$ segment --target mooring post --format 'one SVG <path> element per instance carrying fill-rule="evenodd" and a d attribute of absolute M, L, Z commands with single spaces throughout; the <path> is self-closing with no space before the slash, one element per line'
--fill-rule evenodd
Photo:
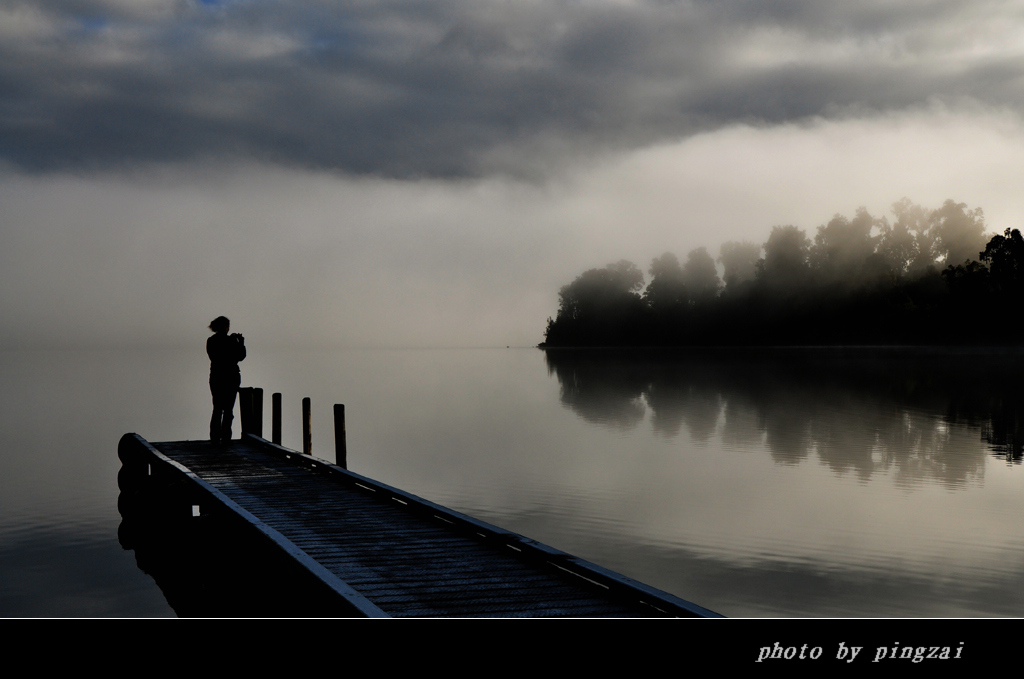
<path fill-rule="evenodd" d="M 336 465 L 341 467 L 347 470 L 347 449 L 345 419 L 345 406 L 342 404 L 334 404 L 334 411 L 335 444 L 336 452 Z"/>
<path fill-rule="evenodd" d="M 241 425 L 241 433 L 247 433 L 252 432 L 252 395 L 253 389 L 250 387 L 242 387 L 238 389 L 239 410 Z"/>
<path fill-rule="evenodd" d="M 279 391 L 272 394 L 272 442 L 281 446 L 282 436 L 281 429 L 282 395 Z"/>
<path fill-rule="evenodd" d="M 259 437 L 263 436 L 263 388 L 253 388 L 252 393 L 252 433 Z"/>
<path fill-rule="evenodd" d="M 303 453 L 307 455 L 312 455 L 311 430 L 311 401 L 309 397 L 305 397 L 302 401 L 302 427 Z"/>

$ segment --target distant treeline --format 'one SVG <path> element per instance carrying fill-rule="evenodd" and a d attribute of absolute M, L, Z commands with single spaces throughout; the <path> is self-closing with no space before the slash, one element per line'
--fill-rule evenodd
<path fill-rule="evenodd" d="M 1016 229 L 991 237 L 986 233 L 982 211 L 951 200 L 931 211 L 904 199 L 893 205 L 893 220 L 873 217 L 862 207 L 851 220 L 839 214 L 818 229 L 813 241 L 796 226 L 774 226 L 765 244 L 724 242 L 717 259 L 724 272 L 724 281 L 719 277 L 716 262 L 703 246 L 690 252 L 684 265 L 668 251 L 651 262 L 647 286 L 641 269 L 625 260 L 585 272 L 559 291 L 559 311 L 554 319 L 548 318 L 544 346 L 741 345 L 1019 344 L 1021 339 L 1014 320 L 1024 286 L 1024 240 Z"/>

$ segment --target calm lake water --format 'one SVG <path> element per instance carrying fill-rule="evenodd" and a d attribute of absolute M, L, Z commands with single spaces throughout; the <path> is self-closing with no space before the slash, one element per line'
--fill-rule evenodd
<path fill-rule="evenodd" d="M 250 344 L 242 383 L 284 393 L 284 445 L 298 448 L 301 397 L 312 397 L 314 455 L 333 460 L 331 405 L 346 403 L 350 469 L 568 551 L 729 616 L 1018 616 L 1024 613 L 1024 497 L 1022 355 L 904 351 L 665 352 L 543 351 L 537 349 L 289 351 Z M 0 476 L 0 616 L 173 616 L 159 588 L 118 543 L 116 442 L 131 430 L 152 441 L 204 438 L 209 416 L 208 365 L 201 340 L 193 350 L 0 352 L 0 428 L 6 440 Z"/>

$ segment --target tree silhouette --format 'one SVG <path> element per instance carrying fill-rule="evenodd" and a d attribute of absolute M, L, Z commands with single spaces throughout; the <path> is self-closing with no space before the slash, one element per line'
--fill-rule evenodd
<path fill-rule="evenodd" d="M 754 280 L 756 272 L 756 265 L 762 249 L 760 245 L 748 242 L 737 242 L 729 241 L 721 245 L 717 261 L 723 265 L 724 273 L 723 277 L 727 290 L 734 290 L 739 284 Z"/>
<path fill-rule="evenodd" d="M 837 280 L 851 283 L 862 278 L 869 259 L 875 252 L 876 239 L 870 234 L 877 221 L 861 206 L 852 221 L 837 213 L 828 224 L 819 227 L 809 254 L 809 264 L 824 281 Z"/>
<path fill-rule="evenodd" d="M 763 248 L 751 243 L 723 243 L 718 260 L 725 270 L 726 293 L 719 295 L 722 285 L 715 262 L 704 247 L 691 250 L 684 265 L 669 251 L 651 260 L 651 282 L 641 296 L 643 273 L 626 260 L 585 272 L 560 290 L 557 318 L 548 320 L 545 346 L 591 345 L 915 344 L 1020 343 L 1012 323 L 994 323 L 1015 308 L 1024 291 L 1024 238 L 1017 229 L 992 237 L 985 245 L 983 211 L 947 199 L 938 210 L 927 210 L 904 199 L 892 205 L 894 221 L 874 217 L 861 207 L 851 220 L 839 214 L 817 229 L 813 244 L 804 231 L 795 226 L 774 226 Z M 939 262 L 947 262 L 940 275 Z"/>
<path fill-rule="evenodd" d="M 992 238 L 980 254 L 979 259 L 988 264 L 992 285 L 996 288 L 995 292 L 1007 294 L 1019 294 L 1024 286 L 1024 240 L 1019 230 L 1007 228 L 1003 235 L 997 235 Z"/>
<path fill-rule="evenodd" d="M 892 208 L 896 221 L 892 228 L 891 234 L 886 234 L 883 227 L 882 239 L 885 245 L 881 253 L 899 267 L 898 273 L 919 276 L 926 274 L 930 270 L 934 270 L 938 256 L 935 236 L 930 227 L 929 220 L 930 212 L 921 206 L 913 204 L 907 197 L 893 204 Z M 910 240 L 909 246 L 907 242 L 908 235 Z"/>
<path fill-rule="evenodd" d="M 676 256 L 666 251 L 662 256 L 653 259 L 649 271 L 652 278 L 644 293 L 643 300 L 655 311 L 661 313 L 668 313 L 679 310 L 687 304 L 688 300 L 687 288 L 683 281 L 683 271 Z"/>
<path fill-rule="evenodd" d="M 647 309 L 639 294 L 644 284 L 643 274 L 636 265 L 624 259 L 600 269 L 590 269 L 579 276 L 571 283 L 562 287 L 559 293 L 560 306 L 556 318 L 547 320 L 546 343 L 568 345 L 577 344 L 584 345 L 629 343 L 643 333 L 643 322 Z"/>
<path fill-rule="evenodd" d="M 943 260 L 945 265 L 956 265 L 975 258 L 986 242 L 984 231 L 984 219 L 981 207 L 968 211 L 965 203 L 956 203 L 952 200 L 946 200 L 942 207 L 932 213 L 929 220 L 937 245 L 937 257 Z"/>
<path fill-rule="evenodd" d="M 806 283 L 809 271 L 808 262 L 810 242 L 804 231 L 795 226 L 774 226 L 764 246 L 765 256 L 759 262 L 758 279 L 771 287 L 791 287 Z"/>
<path fill-rule="evenodd" d="M 719 278 L 714 260 L 708 253 L 706 247 L 699 247 L 690 252 L 686 263 L 683 268 L 683 281 L 693 298 L 698 301 L 705 302 L 714 299 L 717 295 L 721 286 L 721 282 Z"/>
<path fill-rule="evenodd" d="M 563 315 L 571 319 L 579 319 L 603 313 L 623 304 L 627 305 L 640 300 L 638 292 L 644 285 L 643 274 L 636 265 L 626 260 L 621 260 L 602 269 L 590 269 L 562 288 L 559 293 L 560 303 L 559 316 Z"/>

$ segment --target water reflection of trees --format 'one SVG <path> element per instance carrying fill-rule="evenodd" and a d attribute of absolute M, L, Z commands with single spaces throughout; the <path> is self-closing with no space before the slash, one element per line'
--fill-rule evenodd
<path fill-rule="evenodd" d="M 915 350 L 723 350 L 712 352 L 550 349 L 546 351 L 548 369 L 559 379 L 562 403 L 587 421 L 628 430 L 643 422 L 650 407 L 652 428 L 659 436 L 676 437 L 684 430 L 696 442 L 706 442 L 717 433 L 727 447 L 767 450 L 776 464 L 793 465 L 813 455 L 835 472 L 867 480 L 877 471 L 892 470 L 898 483 L 908 486 L 930 478 L 954 488 L 982 475 L 985 450 L 1011 463 L 1020 463 L 1024 454 L 1024 401 L 1017 393 L 1024 356 L 1013 353 L 973 354 Z"/>
<path fill-rule="evenodd" d="M 560 386 L 560 401 L 588 422 L 604 424 L 623 429 L 631 429 L 643 421 L 646 410 L 642 397 L 648 382 L 647 372 L 643 367 L 617 362 L 612 366 L 602 366 L 601 357 L 590 352 L 578 355 L 571 365 L 565 364 L 560 368 L 553 367 L 549 351 L 549 372 L 556 369 Z"/>

